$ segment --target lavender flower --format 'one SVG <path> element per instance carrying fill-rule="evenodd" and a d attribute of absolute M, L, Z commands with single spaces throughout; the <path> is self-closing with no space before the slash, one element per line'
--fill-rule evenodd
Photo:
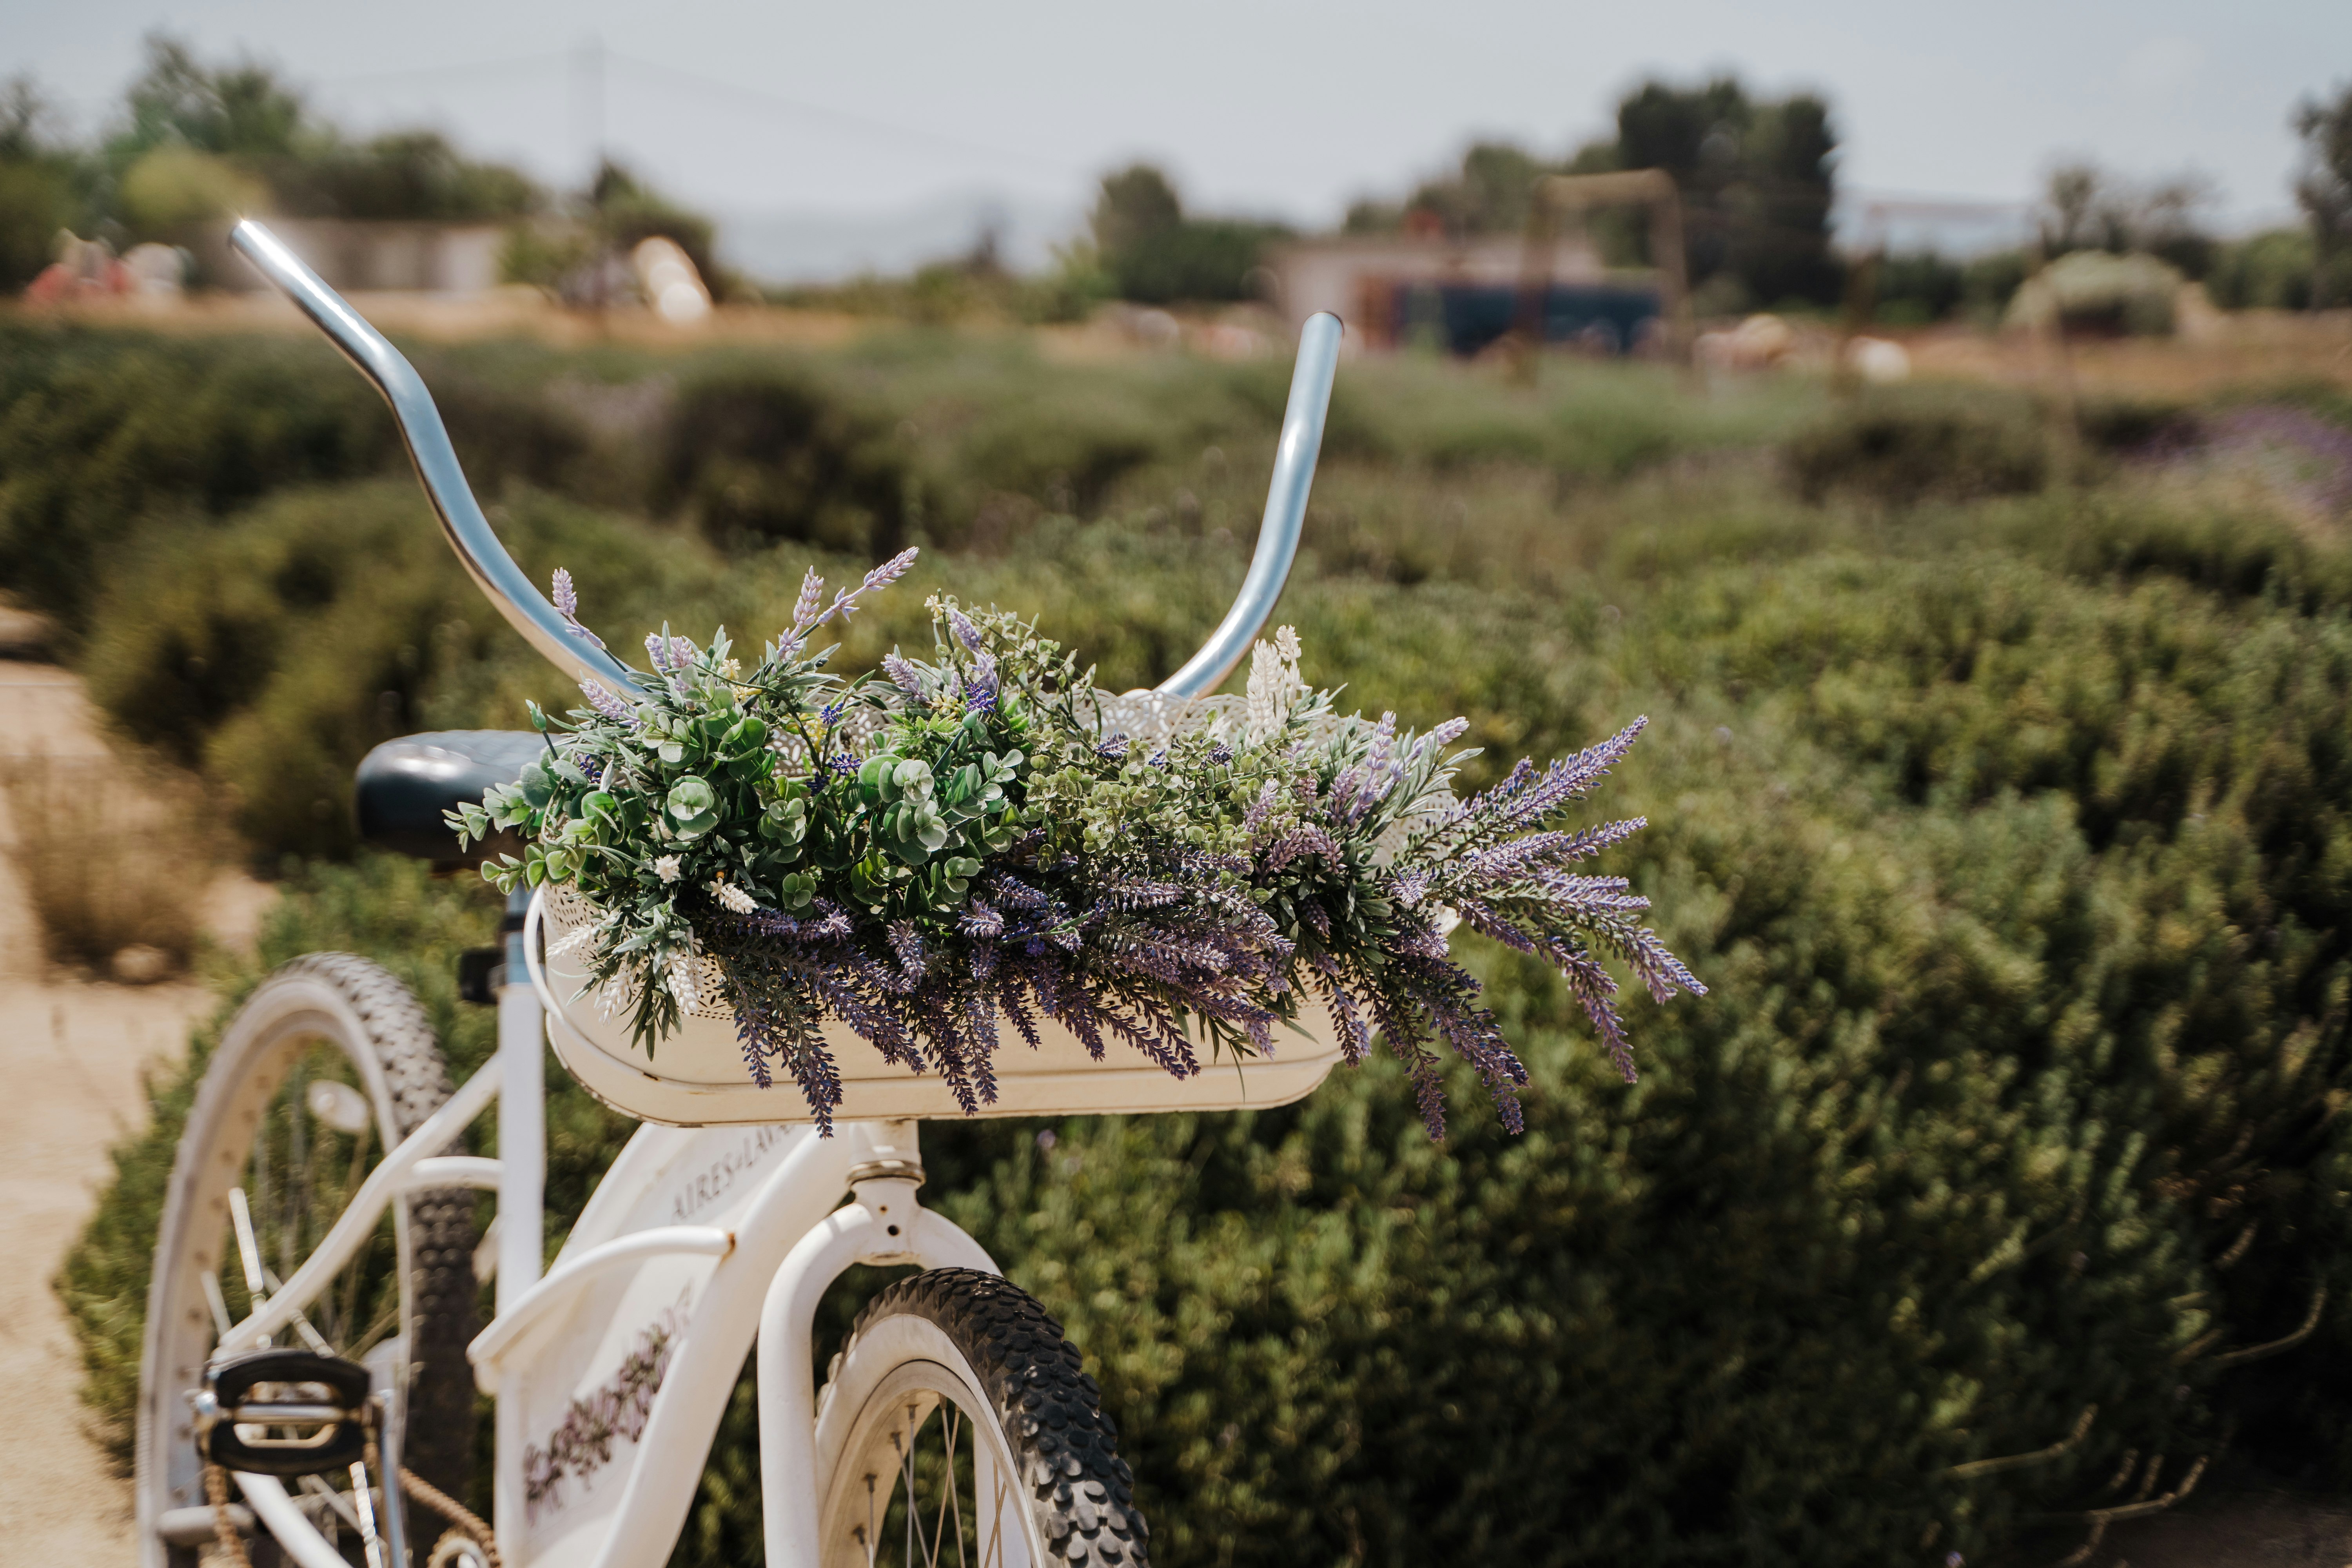
<path fill-rule="evenodd" d="M 789 639 L 795 644 L 800 644 L 821 621 L 824 579 L 811 567 L 806 572 L 796 600 Z"/>
<path fill-rule="evenodd" d="M 641 727 L 641 721 L 635 708 L 597 682 L 584 679 L 579 683 L 580 689 L 592 706 L 599 714 L 633 731 Z"/>
<path fill-rule="evenodd" d="M 554 606 L 566 624 L 566 630 L 572 636 L 600 649 L 605 647 L 603 641 L 579 620 L 577 614 L 577 595 L 573 581 L 567 570 L 560 567 L 553 571 L 551 582 L 551 598 Z"/>
<path fill-rule="evenodd" d="M 1468 803 L 1453 798 L 1444 753 L 1468 729 L 1458 718 L 1415 738 L 1392 715 L 1342 718 L 1298 676 L 1299 644 L 1286 627 L 1257 648 L 1248 697 L 1136 739 L 1084 728 L 1104 708 L 1049 643 L 935 600 L 946 647 L 936 668 L 891 653 L 881 663 L 890 685 L 844 691 L 797 653 L 810 633 L 909 569 L 908 551 L 831 597 L 816 572 L 804 574 L 787 637 L 772 646 L 756 679 L 730 689 L 690 678 L 706 657 L 732 676 L 720 633 L 707 654 L 665 628 L 646 645 L 659 681 L 642 696 L 584 683 L 589 710 L 551 738 L 567 766 L 544 809 L 503 794 L 474 812 L 552 846 L 579 816 L 638 826 L 567 875 L 599 910 L 591 979 L 615 1005 L 635 1006 L 646 1042 L 715 1002 L 731 1009 L 747 1072 L 761 1084 L 792 1079 L 825 1130 L 842 1103 L 841 1077 L 818 1026 L 835 1018 L 906 1070 L 937 1075 L 967 1111 L 997 1098 L 999 1038 L 1039 1042 L 1039 1017 L 1056 1019 L 1097 1056 L 1130 1048 L 1178 1078 L 1198 1072 L 1208 1053 L 1271 1054 L 1282 1025 L 1319 1005 L 1351 1062 L 1381 1035 L 1402 1062 L 1431 1135 L 1443 1133 L 1438 1050 L 1449 1050 L 1475 1070 L 1510 1127 L 1527 1074 L 1442 934 L 1455 921 L 1560 970 L 1615 1061 L 1632 1067 L 1607 959 L 1620 960 L 1660 999 L 1701 986 L 1642 920 L 1647 900 L 1589 863 L 1643 823 L 1569 824 L 1564 812 L 1602 781 L 1642 725 L 1540 770 L 1530 761 Z M 716 739 L 747 716 L 765 721 L 775 760 Z M 861 768 L 852 750 L 898 760 L 883 791 L 843 787 Z M 1016 724 L 999 707 L 1007 689 L 1040 695 Z M 583 805 L 582 781 L 612 790 L 625 808 Z M 553 601 L 572 625 L 577 590 L 559 574 Z"/>
<path fill-rule="evenodd" d="M 997 664 L 992 656 L 983 652 L 976 659 L 972 669 L 964 681 L 965 703 L 968 710 L 978 712 L 993 711 L 997 703 L 999 679 Z"/>

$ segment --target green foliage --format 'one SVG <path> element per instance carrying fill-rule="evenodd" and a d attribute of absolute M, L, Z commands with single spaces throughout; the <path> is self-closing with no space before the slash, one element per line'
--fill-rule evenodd
<path fill-rule="evenodd" d="M 1753 100 L 1736 79 L 1726 77 L 1686 89 L 1654 79 L 1643 83 L 1618 105 L 1617 163 L 1625 169 L 1662 168 L 1673 176 L 1682 195 L 1691 282 L 1699 287 L 1720 276 L 1737 281 L 1750 303 L 1764 308 L 1792 300 L 1828 304 L 1837 297 L 1841 270 L 1830 252 L 1828 215 L 1832 199 L 1834 134 L 1824 101 L 1802 92 L 1778 101 Z"/>
<path fill-rule="evenodd" d="M 81 219 L 81 204 L 68 170 L 47 159 L 0 157 L 0 290 L 19 291 L 55 259 L 53 248 L 58 232 L 73 227 Z"/>
<path fill-rule="evenodd" d="M 177 237 L 191 225 L 250 206 L 264 193 L 283 211 L 298 216 L 435 221 L 481 221 L 520 216 L 542 205 L 542 193 L 525 174 L 509 166 L 467 159 L 438 132 L 413 128 L 354 142 L 315 115 L 302 94 L 266 64 L 250 58 L 208 66 L 182 38 L 156 31 L 144 39 L 145 68 L 126 91 L 119 116 L 95 156 L 115 175 L 112 211 L 141 237 Z"/>
<path fill-rule="evenodd" d="M 2223 247 L 2205 284 L 2214 303 L 2225 309 L 2302 310 L 2309 307 L 2318 256 L 2309 229 L 2280 228 L 2263 231 Z"/>
<path fill-rule="evenodd" d="M 178 144 L 164 144 L 144 153 L 123 173 L 117 194 L 121 216 L 131 234 L 148 239 L 191 238 L 202 226 L 261 207 L 268 197 L 263 186 L 226 157 Z"/>
<path fill-rule="evenodd" d="M 299 159 L 270 167 L 274 193 L 286 211 L 299 216 L 325 216 L 358 219 L 474 223 L 523 216 L 543 205 L 544 195 L 528 177 L 511 167 L 467 160 L 442 133 L 425 129 L 391 132 L 359 143 L 327 138 Z"/>
<path fill-rule="evenodd" d="M 394 454 L 393 429 L 376 397 L 323 345 L 247 341 L 227 347 L 28 325 L 0 329 L 0 578 L 78 631 L 85 626 L 95 597 L 97 568 L 146 517 L 216 515 L 278 486 L 348 477 L 387 466 Z"/>
<path fill-rule="evenodd" d="M 1458 170 L 1420 184 L 1402 203 L 1369 200 L 1352 204 L 1342 225 L 1346 233 L 1387 233 L 1423 224 L 1455 236 L 1517 233 L 1525 226 L 1535 182 L 1545 175 L 1658 168 L 1672 175 L 1682 199 L 1689 279 L 1724 310 L 1834 302 L 1843 276 L 1829 245 L 1836 140 L 1826 102 L 1808 93 L 1773 101 L 1753 98 L 1738 79 L 1725 76 L 1691 89 L 1648 79 L 1618 102 L 1614 141 L 1591 142 L 1566 159 L 1550 160 L 1508 142 L 1476 142 L 1465 151 Z M 1606 258 L 1620 265 L 1648 261 L 1647 226 L 1636 215 L 1603 208 L 1591 215 L 1591 233 Z"/>
<path fill-rule="evenodd" d="M 717 263 L 713 245 L 716 229 L 709 219 L 670 199 L 628 169 L 608 160 L 602 163 L 587 195 L 593 226 L 601 241 L 625 256 L 644 239 L 656 237 L 668 237 L 683 249 L 713 294 L 725 295 L 729 279 Z"/>
<path fill-rule="evenodd" d="M 1283 226 L 1245 220 L 1187 218 L 1173 187 L 1157 168 L 1138 164 L 1103 178 L 1092 219 L 1092 231 L 1101 264 L 1121 298 L 1153 305 L 1181 301 L 1228 301 L 1250 298 L 1249 276 L 1266 245 L 1289 234 Z"/>
<path fill-rule="evenodd" d="M 1881 395 L 1798 434 L 1788 443 L 1786 459 L 1790 479 L 1801 495 L 1815 501 L 1838 492 L 1891 507 L 1906 507 L 1930 498 L 1955 500 L 2031 492 L 2044 484 L 2048 470 L 2047 437 L 2016 410 L 1977 406 L 1948 398 L 1899 398 Z"/>
<path fill-rule="evenodd" d="M 1967 313 L 1973 323 L 1988 329 L 1998 325 L 2010 302 L 2033 269 L 2032 261 L 2022 250 L 1996 251 L 1972 259 L 1963 268 L 1964 302 Z"/>
<path fill-rule="evenodd" d="M 2352 83 L 2339 84 L 2331 98 L 2312 97 L 2299 104 L 2291 123 L 2303 142 L 2303 164 L 2295 183 L 2295 194 L 2308 221 L 2315 250 L 2315 306 L 2340 304 L 2352 297 L 2352 266 L 2345 265 L 2352 247 Z"/>
<path fill-rule="evenodd" d="M 682 512 L 712 542 L 735 550 L 790 541 L 880 559 L 903 548 L 910 508 L 921 497 L 909 458 L 883 417 L 807 376 L 768 365 L 744 364 L 700 376 L 681 388 L 664 422 L 656 459 L 655 504 L 665 511 Z"/>
<path fill-rule="evenodd" d="M 927 1126 L 927 1192 L 1070 1326 L 1117 1413 L 1165 1563 L 1438 1560 L 1860 1564 L 1993 1556 L 2030 1515 L 2094 1506 L 2127 1450 L 2166 1454 L 2162 1485 L 2224 1440 L 2314 1487 L 2352 1478 L 2347 1361 L 2352 891 L 2352 557 L 2324 523 L 2105 470 L 2070 487 L 2028 485 L 2035 415 L 2022 401 L 1909 392 L 1838 417 L 1804 381 L 1702 401 L 1644 366 L 1562 367 L 1523 394 L 1460 367 L 1361 363 L 1344 376 L 1298 574 L 1283 604 L 1328 679 L 1419 726 L 1468 715 L 1475 789 L 1496 757 L 1562 755 L 1637 710 L 1658 720 L 1605 799 L 1656 821 L 1624 865 L 1712 995 L 1628 1015 L 1644 1047 L 1642 1083 L 1616 1083 L 1553 973 L 1460 938 L 1530 1072 L 1525 1135 L 1510 1140 L 1467 1092 L 1444 1150 L 1427 1145 L 1385 1064 L 1339 1075 L 1302 1106 L 1250 1116 Z M 325 375 L 268 346 L 27 334 L 0 352 L 0 428 L 77 433 L 7 447 L 6 501 L 114 484 L 145 530 L 59 505 L 109 605 L 81 656 L 110 710 L 265 793 L 282 756 L 322 781 L 393 728 L 514 724 L 524 698 L 568 704 L 570 689 L 480 608 L 404 480 L 326 474 L 284 455 L 205 502 L 200 445 L 156 442 L 167 400 L 272 409 L 257 365 L 301 378 L 294 411 L 334 396 Z M 1119 689 L 1164 678 L 1217 619 L 1240 579 L 1282 390 L 1279 371 L 1181 360 L 1059 367 L 1007 344 L 882 333 L 790 367 L 886 420 L 927 488 L 920 531 L 977 547 L 918 571 L 844 639 L 845 671 L 928 635 L 919 600 L 937 587 L 1022 608 Z M 670 618 L 764 636 L 789 624 L 803 550 L 721 555 L 697 537 L 516 487 L 495 516 L 528 572 L 569 565 L 616 647 Z M 484 894 L 370 858 L 299 875 L 267 957 L 330 946 L 391 955 L 478 1061 L 488 1020 L 450 1007 L 448 956 L 494 923 Z M 103 1415 L 125 1418 L 160 1187 L 190 1078 L 172 1077 L 64 1278 Z M 705 374 L 719 362 L 511 349 L 454 359 L 488 402 Z M 677 1562 L 736 1562 L 758 1538 L 756 1418 L 739 1387 Z M 552 1079 L 551 1226 L 566 1224 L 627 1128 Z M 2052 1462 L 1968 1477 L 1951 1466 L 2049 1448 L 2096 1404 L 2085 1441 Z M 142 620 L 254 668 L 221 689 Z M 1793 449 L 1826 453 L 1820 501 L 1768 479 Z M 2244 1366 L 2220 1358 L 2292 1335 L 2325 1284 L 2329 1303 L 2309 1342 Z M 107 353 L 158 369 L 156 406 L 107 382 Z M 639 433 L 592 450 L 600 473 L 647 472 Z M 1074 504 L 1087 452 L 1132 452 Z"/>
<path fill-rule="evenodd" d="M 405 470 L 395 428 L 379 396 L 323 343 L 259 338 L 212 342 L 19 322 L 0 325 L 0 579 L 41 604 L 77 635 L 85 627 L 106 572 L 137 569 L 124 543 L 151 522 L 177 538 L 202 531 L 241 506 L 281 488 Z M 476 487 L 492 497 L 511 479 L 607 495 L 614 485 L 642 482 L 605 462 L 576 419 L 499 369 L 493 354 L 418 350 L 415 355 L 449 424 L 461 461 Z"/>
<path fill-rule="evenodd" d="M 1925 326 L 1946 319 L 1958 309 L 1967 294 L 1967 268 L 1931 249 L 1885 257 L 1876 265 L 1874 318 L 1881 324 L 1902 327 Z"/>
<path fill-rule="evenodd" d="M 305 109 L 299 95 L 279 81 L 271 68 L 249 58 L 220 68 L 205 67 L 186 43 L 163 32 L 150 32 L 142 41 L 145 68 L 124 94 L 124 120 L 110 142 L 110 151 L 121 161 L 165 145 L 182 145 L 209 153 L 251 158 L 290 155 L 304 127 Z"/>

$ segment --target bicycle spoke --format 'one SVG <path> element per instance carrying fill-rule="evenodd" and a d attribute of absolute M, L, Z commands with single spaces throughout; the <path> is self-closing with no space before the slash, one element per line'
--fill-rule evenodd
<path fill-rule="evenodd" d="M 961 1488 L 956 1470 L 956 1435 L 961 1414 L 951 1403 L 940 1406 L 944 1453 L 943 1470 L 943 1490 L 940 1519 L 934 1531 L 934 1559 L 938 1554 L 937 1542 L 940 1532 L 951 1518 L 953 1522 L 959 1568 L 966 1568 L 959 1497 Z"/>

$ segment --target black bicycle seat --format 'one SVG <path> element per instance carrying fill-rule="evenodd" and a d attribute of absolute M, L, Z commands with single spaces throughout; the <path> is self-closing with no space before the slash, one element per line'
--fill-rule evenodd
<path fill-rule="evenodd" d="M 371 844 L 441 864 L 476 864 L 499 847 L 476 844 L 461 853 L 456 836 L 444 820 L 445 812 L 467 803 L 478 803 L 488 786 L 514 782 L 526 764 L 547 749 L 545 738 L 530 731 L 469 731 L 423 733 L 387 742 L 372 750 L 358 766 L 355 778 L 355 805 L 360 836 Z"/>

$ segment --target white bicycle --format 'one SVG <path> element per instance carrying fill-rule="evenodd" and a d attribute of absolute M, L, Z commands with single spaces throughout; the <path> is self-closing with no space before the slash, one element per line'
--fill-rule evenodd
<path fill-rule="evenodd" d="M 467 979 L 499 1012 L 497 1058 L 454 1087 L 423 1009 L 389 973 L 352 954 L 310 954 L 271 974 L 228 1026 L 201 1083 L 173 1170 L 148 1303 L 135 1448 L 141 1561 L 148 1568 L 194 1564 L 203 1549 L 319 1568 L 635 1566 L 666 1561 L 685 1521 L 727 1399 L 755 1342 L 765 1558 L 770 1565 L 1145 1563 L 1148 1534 L 1097 1389 L 1053 1319 L 953 1223 L 920 1206 L 919 1121 L 961 1114 L 944 1084 L 848 1048 L 836 1134 L 818 1137 L 796 1097 L 751 1085 L 728 1020 L 692 1016 L 653 1062 L 591 1005 L 547 931 L 576 914 L 542 898 L 510 903 L 502 949 Z M 520 632 L 570 673 L 608 675 L 508 557 L 471 495 L 424 384 L 401 354 L 263 227 L 242 223 L 232 241 L 385 393 L 446 532 L 477 582 Z M 1327 1033 L 1235 1073 L 1173 1079 L 1148 1060 L 1093 1062 L 1080 1042 L 1048 1026 L 1040 1048 L 1005 1052 L 993 1116 L 1154 1111 L 1279 1104 L 1310 1092 L 1341 1055 Z M 1160 690 L 1193 696 L 1216 686 L 1263 626 L 1294 556 L 1337 361 L 1339 322 L 1319 315 L 1304 331 L 1264 522 L 1242 595 L 1206 646 Z M 514 774 L 541 743 L 537 735 L 465 731 L 390 742 L 361 766 L 362 831 L 376 842 L 446 862 L 460 858 L 441 813 Z M 545 1045 L 596 1097 L 643 1121 L 542 1274 L 543 1062 Z M 818 1391 L 812 1323 L 824 1290 L 854 1263 L 920 1266 L 872 1298 Z M 459 1505 L 475 1461 L 475 1389 L 495 1396 L 493 1519 L 486 1524 Z M 496 1159 L 463 1152 L 468 1128 L 497 1103 Z M 475 1235 L 475 1192 L 498 1195 L 489 1236 Z M 495 1282 L 496 1315 L 477 1333 L 478 1286 Z"/>

